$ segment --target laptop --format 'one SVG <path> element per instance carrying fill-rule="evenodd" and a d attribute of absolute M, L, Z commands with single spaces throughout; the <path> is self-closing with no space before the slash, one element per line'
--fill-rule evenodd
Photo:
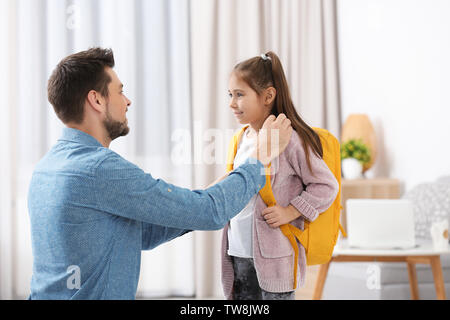
<path fill-rule="evenodd" d="M 415 238 L 415 233 L 414 216 L 412 203 L 408 200 L 400 199 L 349 199 L 346 203 L 346 217 L 347 223 L 348 245 L 354 247 L 365 249 L 410 249 L 416 247 Z"/>

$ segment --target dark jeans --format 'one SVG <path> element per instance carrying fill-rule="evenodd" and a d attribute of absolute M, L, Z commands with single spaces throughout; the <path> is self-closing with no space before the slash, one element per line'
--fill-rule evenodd
<path fill-rule="evenodd" d="M 259 287 L 256 271 L 254 266 L 253 259 L 249 258 L 243 258 L 232 256 L 234 272 L 233 296 L 234 300 L 295 300 L 295 291 L 278 293 L 268 292 Z"/>

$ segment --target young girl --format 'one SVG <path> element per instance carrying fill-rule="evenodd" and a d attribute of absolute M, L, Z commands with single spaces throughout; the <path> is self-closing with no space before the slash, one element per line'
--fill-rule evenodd
<path fill-rule="evenodd" d="M 316 132 L 303 121 L 294 107 L 281 63 L 277 55 L 272 51 L 236 64 L 230 76 L 229 85 L 230 107 L 239 123 L 248 125 L 241 138 L 234 161 L 235 169 L 252 154 L 257 134 L 268 116 L 284 113 L 291 122 L 294 131 L 288 146 L 282 154 L 271 163 L 271 181 L 272 189 L 277 205 L 268 208 L 259 194 L 255 195 L 241 212 L 232 219 L 224 229 L 222 245 L 222 283 L 226 299 L 242 299 L 287 300 L 295 298 L 294 277 L 294 251 L 289 241 L 282 233 L 279 226 L 290 223 L 300 229 L 304 230 L 304 221 L 314 221 L 320 213 L 329 208 L 338 193 L 338 183 L 333 174 L 322 159 L 323 153 L 320 139 Z M 305 280 L 306 263 L 305 248 L 299 243 L 299 249 L 297 282 L 302 287 Z"/>

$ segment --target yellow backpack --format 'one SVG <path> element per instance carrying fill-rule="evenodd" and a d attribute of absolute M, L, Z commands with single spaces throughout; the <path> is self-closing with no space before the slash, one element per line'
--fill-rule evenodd
<path fill-rule="evenodd" d="M 340 212 L 342 208 L 340 203 L 341 191 L 341 172 L 340 145 L 338 140 L 327 130 L 320 128 L 313 128 L 319 136 L 322 144 L 324 161 L 333 173 L 339 184 L 339 191 L 332 205 L 312 222 L 305 220 L 303 231 L 299 229 L 291 224 L 287 224 L 280 226 L 280 230 L 289 240 L 294 250 L 294 281 L 293 288 L 297 288 L 297 283 L 298 249 L 297 240 L 304 246 L 306 254 L 307 265 L 314 265 L 326 263 L 330 261 L 340 230 L 345 238 L 346 235 L 340 223 Z M 236 133 L 232 138 L 229 145 L 227 161 L 227 171 L 232 171 L 238 145 L 243 133 L 248 126 L 245 126 Z M 276 201 L 272 192 L 270 176 L 270 164 L 266 169 L 266 184 L 259 192 L 263 200 L 268 207 L 276 205 Z M 297 134 L 294 130 L 293 134 Z"/>

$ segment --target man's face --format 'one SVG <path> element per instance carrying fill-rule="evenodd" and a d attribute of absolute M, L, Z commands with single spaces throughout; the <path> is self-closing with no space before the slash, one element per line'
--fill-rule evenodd
<path fill-rule="evenodd" d="M 106 68 L 106 71 L 112 79 L 108 86 L 109 92 L 109 97 L 108 97 L 106 113 L 103 123 L 110 137 L 111 141 L 121 136 L 126 136 L 129 132 L 128 121 L 126 117 L 126 112 L 128 111 L 128 107 L 131 105 L 131 101 L 124 95 L 123 90 L 123 84 L 122 84 L 114 70 L 110 68 Z"/>

